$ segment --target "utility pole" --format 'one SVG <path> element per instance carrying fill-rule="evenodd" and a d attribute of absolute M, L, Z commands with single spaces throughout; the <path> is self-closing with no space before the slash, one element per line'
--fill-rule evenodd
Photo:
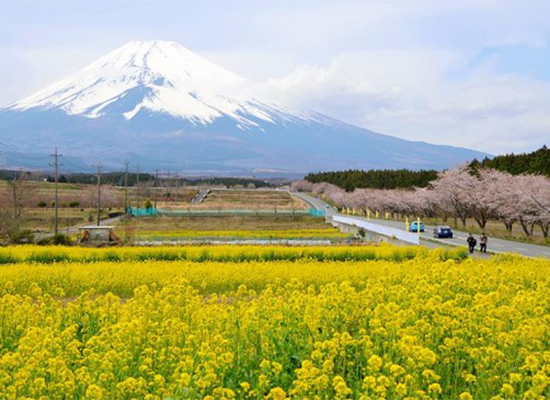
<path fill-rule="evenodd" d="M 125 166 L 125 171 L 124 182 L 125 188 L 124 207 L 124 213 L 127 214 L 128 212 L 128 175 L 129 161 L 127 160 L 124 162 Z"/>
<path fill-rule="evenodd" d="M 136 185 L 137 195 L 137 200 L 136 209 L 139 209 L 140 203 L 140 180 L 139 182 L 140 174 L 140 168 L 138 164 L 137 169 L 137 181 Z"/>
<path fill-rule="evenodd" d="M 98 163 L 97 168 L 97 176 L 96 174 L 97 180 L 97 226 L 100 226 L 101 216 L 100 217 L 101 205 L 101 173 L 102 167 L 100 163 Z"/>
<path fill-rule="evenodd" d="M 175 175 L 175 182 L 174 197 L 174 201 L 176 204 L 178 199 L 179 185 L 179 181 L 177 173 Z"/>
<path fill-rule="evenodd" d="M 155 211 L 157 208 L 158 187 L 159 171 L 157 168 L 155 176 L 154 196 L 154 205 Z"/>
<path fill-rule="evenodd" d="M 168 196 L 167 201 L 172 200 L 172 196 L 171 189 L 172 185 L 171 176 L 170 170 L 168 170 L 167 174 L 168 178 L 167 185 L 167 192 Z"/>
<path fill-rule="evenodd" d="M 57 147 L 55 147 L 55 149 L 54 154 L 49 155 L 54 159 L 53 165 L 54 167 L 55 193 L 55 200 L 54 205 L 55 209 L 54 216 L 54 232 L 57 236 L 58 232 L 58 176 L 59 158 L 63 156 L 62 155 L 58 153 Z"/>

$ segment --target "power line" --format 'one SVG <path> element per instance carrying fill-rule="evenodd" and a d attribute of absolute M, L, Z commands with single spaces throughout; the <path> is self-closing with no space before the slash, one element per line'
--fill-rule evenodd
<path fill-rule="evenodd" d="M 4 143 L 5 142 L 0 141 L 0 147 L 3 147 L 5 151 L 9 152 L 22 158 L 26 158 L 30 160 L 38 160 L 43 161 L 46 157 L 47 159 L 47 155 L 41 156 L 31 156 L 27 154 L 22 153 L 12 149 Z"/>

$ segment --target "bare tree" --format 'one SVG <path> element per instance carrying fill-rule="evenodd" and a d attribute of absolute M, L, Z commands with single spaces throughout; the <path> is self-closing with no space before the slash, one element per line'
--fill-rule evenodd
<path fill-rule="evenodd" d="M 1 204 L 5 206 L 0 209 L 0 235 L 8 235 L 20 229 L 22 225 L 24 216 L 25 203 L 29 194 L 29 187 L 27 181 L 27 172 L 21 172 L 12 180 L 8 181 L 8 186 L 7 191 L 2 194 Z"/>

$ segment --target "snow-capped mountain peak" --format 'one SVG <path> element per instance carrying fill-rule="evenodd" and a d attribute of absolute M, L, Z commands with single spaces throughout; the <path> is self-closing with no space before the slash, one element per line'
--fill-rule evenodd
<path fill-rule="evenodd" d="M 266 121 L 272 120 L 264 105 L 251 98 L 243 97 L 242 92 L 251 85 L 247 80 L 210 62 L 175 42 L 161 41 L 132 41 L 97 60 L 77 73 L 11 106 L 15 110 L 26 110 L 34 108 L 51 109 L 61 109 L 71 115 L 79 115 L 94 118 L 113 113 L 122 114 L 126 120 L 132 119 L 141 111 L 164 113 L 196 123 L 205 124 L 223 116 L 228 116 L 238 122 L 241 126 L 256 125 L 247 115 Z"/>
<path fill-rule="evenodd" d="M 64 154 L 95 162 L 100 156 L 105 165 L 115 169 L 120 167 L 120 160 L 127 158 L 149 169 L 162 168 L 204 174 L 254 174 L 259 171 L 278 171 L 282 173 L 302 173 L 321 170 L 378 168 L 443 168 L 475 158 L 481 159 L 487 155 L 475 151 L 408 141 L 369 131 L 314 112 L 302 113 L 259 101 L 246 93 L 257 93 L 253 83 L 208 61 L 177 43 L 161 41 L 133 41 L 102 57 L 77 73 L 5 109 L 0 109 L 0 140 L 20 152 L 40 153 L 47 160 L 54 144 L 62 146 Z"/>

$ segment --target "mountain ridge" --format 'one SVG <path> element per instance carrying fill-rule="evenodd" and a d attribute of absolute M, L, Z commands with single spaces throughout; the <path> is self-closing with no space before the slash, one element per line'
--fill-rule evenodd
<path fill-rule="evenodd" d="M 210 171 L 214 173 L 247 173 L 264 170 L 299 173 L 330 169 L 359 168 L 431 168 L 440 169 L 487 155 L 473 150 L 405 140 L 367 130 L 312 111 L 297 111 L 257 99 L 249 94 L 252 82 L 212 63 L 175 42 L 153 41 L 133 41 L 107 54 L 76 73 L 1 110 L 0 115 L 0 139 L 21 151 L 29 148 L 46 150 L 53 142 L 85 160 L 102 157 L 107 165 L 120 165 L 121 158 L 132 157 L 144 166 L 162 167 L 191 172 Z"/>

